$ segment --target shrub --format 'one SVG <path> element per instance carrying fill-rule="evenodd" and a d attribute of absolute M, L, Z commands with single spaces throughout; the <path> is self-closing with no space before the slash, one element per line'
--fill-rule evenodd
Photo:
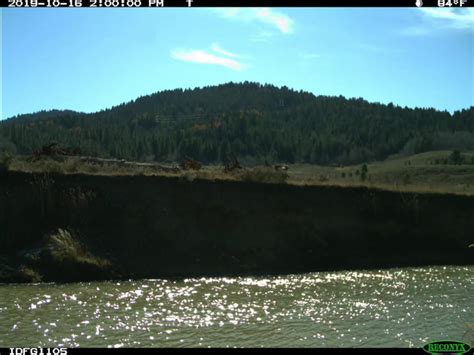
<path fill-rule="evenodd" d="M 460 151 L 455 149 L 456 150 L 453 150 L 449 157 L 449 161 L 453 163 L 454 164 L 460 164 L 463 162 L 464 158 Z"/>
<path fill-rule="evenodd" d="M 364 181 L 366 180 L 368 169 L 366 164 L 363 164 L 361 168 L 361 180 Z"/>
<path fill-rule="evenodd" d="M 288 177 L 287 171 L 277 171 L 272 168 L 266 167 L 258 167 L 251 170 L 247 170 L 240 174 L 240 180 L 250 182 L 269 183 L 285 183 Z"/>
<path fill-rule="evenodd" d="M 2 153 L 0 156 L 0 173 L 8 171 L 12 161 L 12 157 L 11 156 L 9 153 Z"/>

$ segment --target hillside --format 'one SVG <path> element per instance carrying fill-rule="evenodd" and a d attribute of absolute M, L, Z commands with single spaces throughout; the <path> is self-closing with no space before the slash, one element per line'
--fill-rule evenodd
<path fill-rule="evenodd" d="M 408 155 L 434 150 L 458 149 L 474 150 L 474 107 L 451 114 L 431 109 L 413 109 L 368 102 L 362 99 L 347 99 L 343 97 L 316 96 L 310 93 L 254 83 L 244 82 L 186 90 L 179 89 L 163 91 L 95 113 L 87 114 L 70 111 L 50 111 L 14 117 L 0 123 L 0 150 L 8 150 L 21 154 L 29 154 L 43 145 L 54 141 L 70 147 L 79 147 L 84 155 L 121 158 L 138 161 L 173 161 L 189 156 L 207 163 L 221 164 L 234 154 L 245 164 L 261 164 L 266 160 L 270 162 L 303 163 L 327 165 L 332 163 L 353 164 L 384 159 L 394 154 Z"/>

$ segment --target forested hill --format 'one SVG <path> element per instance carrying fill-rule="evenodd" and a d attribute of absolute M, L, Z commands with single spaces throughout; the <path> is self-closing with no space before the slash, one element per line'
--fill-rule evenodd
<path fill-rule="evenodd" d="M 411 154 L 436 149 L 474 149 L 474 107 L 451 114 L 430 109 L 411 109 L 368 102 L 362 99 L 348 99 L 341 97 L 315 96 L 311 93 L 246 82 L 185 90 L 169 90 L 142 97 L 128 103 L 95 113 L 89 114 L 57 110 L 18 116 L 0 122 L 0 150 L 8 149 L 21 154 L 28 154 L 45 144 L 56 142 L 72 148 L 79 147 L 85 155 L 122 158 L 132 160 L 177 160 L 187 156 L 209 163 L 222 163 L 233 153 L 246 164 L 268 162 L 345 163 L 355 163 L 383 159 L 392 154 L 401 153 Z"/>

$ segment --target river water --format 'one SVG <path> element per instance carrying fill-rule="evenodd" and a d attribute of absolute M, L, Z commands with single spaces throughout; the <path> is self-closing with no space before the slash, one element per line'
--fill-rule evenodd
<path fill-rule="evenodd" d="M 474 326 L 474 267 L 444 266 L 363 271 L 322 272 L 286 276 L 188 279 L 181 281 L 153 280 L 59 284 L 0 285 L 0 347 L 22 346 L 113 347 L 366 347 L 420 347 L 432 340 L 462 340 L 469 343 L 474 341 L 474 333 L 467 331 L 466 322 Z"/>

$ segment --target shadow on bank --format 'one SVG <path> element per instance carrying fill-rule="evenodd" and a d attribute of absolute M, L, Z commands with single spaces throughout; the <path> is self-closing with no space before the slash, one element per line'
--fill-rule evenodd
<path fill-rule="evenodd" d="M 460 265 L 473 264 L 474 248 L 467 248 L 473 242 L 474 218 L 474 197 L 447 194 L 401 193 L 358 187 L 300 186 L 246 182 L 198 180 L 150 176 L 105 176 L 46 174 L 10 172 L 0 175 L 0 282 L 68 282 L 113 279 L 146 278 L 178 278 L 214 276 L 280 274 L 329 270 L 378 268 L 443 264 Z"/>

